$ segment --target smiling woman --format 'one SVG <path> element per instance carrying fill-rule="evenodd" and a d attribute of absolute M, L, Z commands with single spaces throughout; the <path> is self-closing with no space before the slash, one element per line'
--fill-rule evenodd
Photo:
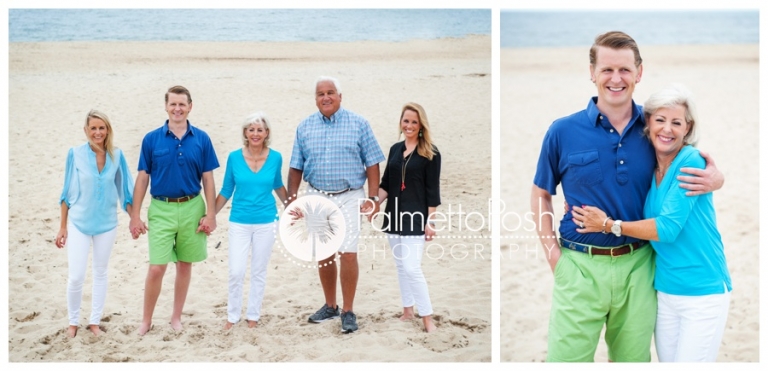
<path fill-rule="evenodd" d="M 93 246 L 93 286 L 91 315 L 89 321 L 89 330 L 96 336 L 101 334 L 100 324 L 107 290 L 108 262 L 117 232 L 117 220 L 116 205 L 120 205 L 129 214 L 132 209 L 133 182 L 122 151 L 112 146 L 113 130 L 107 115 L 92 109 L 86 116 L 84 131 L 88 141 L 86 144 L 70 149 L 67 159 L 64 187 L 60 199 L 61 220 L 60 229 L 55 239 L 55 245 L 59 248 L 67 247 L 69 271 L 67 285 L 67 299 L 69 326 L 67 333 L 69 337 L 76 337 L 79 325 L 79 312 L 91 243 Z"/>
<path fill-rule="evenodd" d="M 270 121 L 263 112 L 257 112 L 247 116 L 242 125 L 243 148 L 232 151 L 228 157 L 224 182 L 215 204 L 215 214 L 219 213 L 232 197 L 232 207 L 229 219 L 229 240 L 228 255 L 229 275 L 227 317 L 224 327 L 228 331 L 241 319 L 242 311 L 243 284 L 249 253 L 252 271 L 245 319 L 249 328 L 255 327 L 261 317 L 261 305 L 265 291 L 267 267 L 275 240 L 277 224 L 277 208 L 272 194 L 273 190 L 283 204 L 287 199 L 287 193 L 281 178 L 282 158 L 280 153 L 268 147 L 270 140 Z"/>
<path fill-rule="evenodd" d="M 722 239 L 717 228 L 712 193 L 688 197 L 675 177 L 682 167 L 704 168 L 704 160 L 695 147 L 698 116 L 691 92 L 681 86 L 675 85 L 655 93 L 645 102 L 644 113 L 647 125 L 645 133 L 655 149 L 657 166 L 643 210 L 644 219 L 636 221 L 614 221 L 596 206 L 574 207 L 574 221 L 581 226 L 579 233 L 608 233 L 609 229 L 616 237 L 624 235 L 650 241 L 655 253 L 655 272 L 654 287 L 657 291 L 658 305 L 655 330 L 656 351 L 661 362 L 715 362 L 721 344 L 730 303 L 731 279 L 727 266 Z"/>

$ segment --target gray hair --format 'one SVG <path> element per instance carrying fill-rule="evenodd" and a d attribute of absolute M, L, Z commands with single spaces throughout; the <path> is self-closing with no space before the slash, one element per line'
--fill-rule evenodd
<path fill-rule="evenodd" d="M 342 92 L 341 87 L 338 80 L 336 78 L 328 76 L 319 76 L 316 81 L 315 84 L 315 92 L 318 84 L 322 82 L 330 82 L 334 85 L 337 94 L 341 94 Z"/>
<path fill-rule="evenodd" d="M 243 133 L 242 131 L 244 145 L 248 146 L 248 140 L 245 136 L 245 132 L 251 125 L 256 124 L 261 124 L 266 131 L 268 132 L 267 136 L 264 140 L 264 146 L 268 148 L 270 141 L 271 133 L 269 120 L 265 113 L 261 111 L 259 111 L 249 115 L 243 122 L 242 127 Z"/>
<path fill-rule="evenodd" d="M 695 147 L 699 141 L 698 130 L 699 122 L 698 117 L 698 113 L 693 95 L 687 88 L 680 84 L 674 84 L 651 95 L 644 104 L 643 111 L 645 117 L 646 123 L 644 130 L 646 136 L 650 135 L 648 126 L 650 117 L 653 113 L 662 108 L 669 108 L 678 105 L 682 106 L 685 110 L 685 119 L 690 128 L 688 133 L 683 139 L 683 144 L 689 144 Z"/>

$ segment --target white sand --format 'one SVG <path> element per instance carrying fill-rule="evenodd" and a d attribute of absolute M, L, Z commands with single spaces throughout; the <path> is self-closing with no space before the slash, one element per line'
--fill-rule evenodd
<path fill-rule="evenodd" d="M 135 177 L 141 140 L 145 133 L 161 125 L 164 119 L 163 94 L 172 85 L 181 84 L 190 89 L 194 104 L 189 119 L 211 135 L 222 168 L 214 171 L 217 187 L 221 187 L 227 154 L 240 146 L 240 122 L 249 112 L 265 110 L 273 122 L 272 147 L 283 154 L 286 177 L 296 125 L 316 109 L 313 96 L 315 79 L 319 74 L 339 77 L 343 90 L 343 106 L 368 118 L 385 154 L 397 138 L 400 109 L 408 101 L 418 102 L 426 108 L 437 144 L 443 153 L 442 202 L 464 210 L 484 212 L 491 193 L 491 75 L 491 37 L 475 37 L 429 41 L 330 43 L 122 42 L 14 43 L 9 46 L 9 330 L 9 361 L 436 361 L 491 361 L 491 274 L 490 241 L 457 228 L 434 242 L 422 264 L 428 281 L 438 333 L 422 333 L 420 320 L 404 323 L 398 320 L 401 309 L 395 267 L 384 239 L 366 238 L 359 254 L 360 276 L 355 304 L 360 330 L 352 335 L 340 335 L 338 322 L 308 325 L 306 318 L 324 302 L 316 270 L 294 266 L 276 246 L 270 264 L 260 326 L 251 330 L 241 322 L 230 332 L 224 332 L 227 292 L 227 207 L 218 217 L 219 227 L 209 239 L 209 258 L 195 266 L 183 317 L 185 331 L 175 334 L 167 324 L 171 310 L 174 268 L 169 266 L 154 317 L 155 328 L 143 338 L 135 333 L 141 318 L 144 279 L 147 267 L 147 239 L 132 240 L 127 230 L 128 217 L 120 214 L 117 241 L 110 260 L 109 290 L 102 324 L 107 334 L 94 338 L 85 328 L 90 310 L 90 270 L 85 284 L 81 328 L 76 339 L 66 339 L 66 251 L 56 249 L 52 241 L 59 227 L 58 198 L 62 189 L 66 150 L 85 141 L 82 129 L 85 112 L 94 107 L 108 114 L 114 124 L 116 145 L 123 149 Z M 451 247 L 484 247 L 485 255 L 460 259 L 464 250 L 457 248 L 455 258 L 447 254 Z M 381 237 L 367 226 L 362 233 L 366 237 Z M 146 221 L 146 199 L 142 215 Z"/>
<path fill-rule="evenodd" d="M 714 195 L 719 230 L 722 235 L 733 287 L 730 312 L 718 361 L 759 362 L 759 299 L 758 153 L 758 45 L 688 46 L 640 46 L 645 70 L 633 97 L 641 105 L 650 94 L 673 82 L 683 83 L 696 95 L 701 123 L 699 148 L 711 153 L 726 179 L 725 186 Z M 589 79 L 588 48 L 554 48 L 550 49 L 503 49 L 501 55 L 501 194 L 509 212 L 523 214 L 529 210 L 530 191 L 543 136 L 552 120 L 585 108 L 590 97 L 597 93 Z M 501 262 L 501 361 L 542 362 L 546 356 L 548 324 L 553 278 L 544 258 L 544 251 L 533 232 L 514 230 L 514 219 L 510 219 L 510 230 L 502 231 Z M 605 343 L 601 340 L 595 359 L 604 362 L 607 358 Z M 560 188 L 553 205 L 562 205 L 562 192 Z"/>

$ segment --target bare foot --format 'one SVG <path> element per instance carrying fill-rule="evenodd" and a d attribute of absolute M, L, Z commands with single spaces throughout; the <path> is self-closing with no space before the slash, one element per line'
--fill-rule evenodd
<path fill-rule="evenodd" d="M 249 328 L 253 328 L 257 326 L 258 325 L 258 321 L 248 320 L 247 319 L 248 327 Z"/>
<path fill-rule="evenodd" d="M 138 333 L 141 336 L 145 335 L 145 334 L 151 330 L 153 326 L 152 325 L 151 323 L 142 323 L 139 328 Z"/>
<path fill-rule="evenodd" d="M 437 329 L 432 320 L 431 315 L 430 316 L 426 316 L 422 317 L 423 322 L 425 330 L 428 333 L 436 331 Z"/>
<path fill-rule="evenodd" d="M 171 322 L 171 326 L 173 329 L 174 330 L 178 332 L 183 330 L 183 327 L 180 320 L 172 320 Z"/>
<path fill-rule="evenodd" d="M 233 326 L 234 324 L 228 321 L 225 324 L 224 329 L 226 330 L 230 330 Z"/>
<path fill-rule="evenodd" d="M 78 328 L 77 326 L 70 325 L 67 330 L 67 335 L 69 338 L 73 338 L 76 336 Z"/>
<path fill-rule="evenodd" d="M 93 334 L 95 336 L 100 336 L 102 332 L 99 326 L 100 325 L 92 324 L 90 326 L 89 324 L 89 329 Z"/>
<path fill-rule="evenodd" d="M 401 317 L 400 318 L 401 321 L 406 321 L 411 320 L 415 318 L 413 307 L 404 307 L 403 313 Z"/>

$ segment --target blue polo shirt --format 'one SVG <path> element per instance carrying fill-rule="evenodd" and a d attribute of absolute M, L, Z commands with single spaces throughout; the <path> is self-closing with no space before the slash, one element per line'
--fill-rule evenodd
<path fill-rule="evenodd" d="M 652 178 L 656 162 L 654 149 L 643 133 L 644 123 L 641 107 L 632 102 L 632 117 L 621 136 L 596 107 L 597 97 L 592 97 L 586 109 L 553 122 L 544 138 L 534 180 L 535 185 L 555 196 L 557 184 L 562 184 L 566 202 L 570 205 L 589 205 L 598 207 L 614 219 L 634 221 L 643 219 L 643 208 Z M 570 210 L 562 218 L 559 229 L 561 238 L 580 243 L 608 247 L 634 242 L 639 239 L 627 236 L 617 237 L 613 234 L 591 233 L 581 234 L 576 231 L 577 225 L 573 222 Z M 555 205 L 555 216 L 560 215 L 559 208 Z"/>
<path fill-rule="evenodd" d="M 318 110 L 300 123 L 297 129 L 289 167 L 303 171 L 303 179 L 319 190 L 330 192 L 361 188 L 367 180 L 366 168 L 377 164 L 385 159 L 382 151 L 367 120 L 361 116 L 340 107 L 328 120 Z"/>
<path fill-rule="evenodd" d="M 211 140 L 205 132 L 193 126 L 187 121 L 188 129 L 182 138 L 178 138 L 170 131 L 167 119 L 163 126 L 146 134 L 142 142 L 138 170 L 143 171 L 150 175 L 150 194 L 154 197 L 159 196 L 176 198 L 200 193 L 201 187 L 202 173 L 217 169 L 219 165 Z"/>

